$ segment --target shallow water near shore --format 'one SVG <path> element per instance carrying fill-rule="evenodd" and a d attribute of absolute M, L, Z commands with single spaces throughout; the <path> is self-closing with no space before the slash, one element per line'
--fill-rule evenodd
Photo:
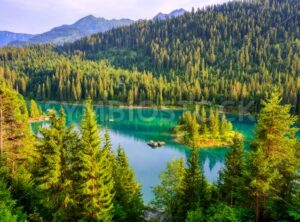
<path fill-rule="evenodd" d="M 159 183 L 159 175 L 166 167 L 167 163 L 173 159 L 182 157 L 185 159 L 189 156 L 190 149 L 174 142 L 171 134 L 171 130 L 176 124 L 179 117 L 184 111 L 179 109 L 173 110 L 161 110 L 149 108 L 139 109 L 132 108 L 132 109 L 112 107 L 108 106 L 95 106 L 94 108 L 97 115 L 97 120 L 101 129 L 109 128 L 114 151 L 120 145 L 124 148 L 127 154 L 129 161 L 135 172 L 137 180 L 141 182 L 144 201 L 148 204 L 153 198 L 152 187 Z M 214 182 L 217 180 L 219 171 L 224 165 L 224 158 L 229 149 L 225 147 L 223 148 L 215 148 L 199 149 L 201 162 L 205 175 L 209 182 Z M 83 105 L 76 105 L 40 102 L 39 105 L 43 111 L 50 109 L 54 109 L 59 110 L 63 107 L 66 113 L 68 126 L 72 124 L 76 127 L 79 127 L 83 111 Z M 252 138 L 255 124 L 255 120 L 248 116 L 240 116 L 227 114 L 227 119 L 233 123 L 233 128 L 244 135 L 246 148 L 248 148 L 249 142 Z M 167 142 L 165 146 L 154 149 L 146 144 L 150 140 Z M 37 133 L 39 128 L 47 125 L 47 122 L 31 123 L 32 131 Z"/>

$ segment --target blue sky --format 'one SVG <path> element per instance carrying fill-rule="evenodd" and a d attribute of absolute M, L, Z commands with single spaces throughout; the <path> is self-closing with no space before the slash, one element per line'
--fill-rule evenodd
<path fill-rule="evenodd" d="M 114 18 L 128 18 L 136 20 L 139 19 L 148 19 L 153 17 L 159 12 L 167 13 L 173 10 L 173 9 L 182 8 L 189 10 L 193 7 L 197 8 L 209 5 L 221 3 L 228 1 L 229 0 L 0 0 L 0 30 L 4 30 L 16 32 L 36 34 L 44 32 L 56 26 L 64 24 L 71 24 L 83 17 L 91 14 L 97 17 L 104 17 L 109 19 Z"/>

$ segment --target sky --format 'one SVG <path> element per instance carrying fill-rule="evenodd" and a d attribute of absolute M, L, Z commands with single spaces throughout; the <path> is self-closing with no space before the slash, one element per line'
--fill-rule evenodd
<path fill-rule="evenodd" d="M 11 31 L 13 32 L 35 34 L 42 33 L 49 30 L 54 27 L 64 24 L 71 24 L 81 18 L 91 14 L 97 17 L 103 17 L 108 19 L 117 18 L 115 19 L 126 18 L 135 20 L 142 19 L 149 19 L 154 17 L 159 12 L 168 13 L 175 9 L 182 8 L 190 11 L 192 7 L 197 8 L 214 4 L 220 4 L 229 0 L 0 0 L 0 30 Z"/>

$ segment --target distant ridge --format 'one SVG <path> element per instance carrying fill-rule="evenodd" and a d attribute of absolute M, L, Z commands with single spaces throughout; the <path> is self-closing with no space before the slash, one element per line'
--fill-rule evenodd
<path fill-rule="evenodd" d="M 19 41 L 21 42 L 26 41 L 31 38 L 33 37 L 33 35 L 20 33 L 15 33 L 7 31 L 0 31 L 0 47 L 3 46 L 4 46 L 13 41 Z"/>
<path fill-rule="evenodd" d="M 185 9 L 181 8 L 182 9 L 178 9 L 174 10 L 168 14 L 161 13 L 161 12 L 156 15 L 153 19 L 156 20 L 163 20 L 168 18 L 177 17 L 182 15 L 186 13 L 187 11 Z"/>
<path fill-rule="evenodd" d="M 98 18 L 92 15 L 90 15 L 80 19 L 71 25 L 64 25 L 56 27 L 47 32 L 40 34 L 34 35 L 18 36 L 18 38 L 12 34 L 18 35 L 13 33 L 3 41 L 0 34 L 0 46 L 8 45 L 14 45 L 18 46 L 32 44 L 40 44 L 47 43 L 62 44 L 65 42 L 72 42 L 83 37 L 96 33 L 104 32 L 117 27 L 128 25 L 132 24 L 135 21 L 128 19 L 113 19 L 109 20 L 104 18 Z"/>
<path fill-rule="evenodd" d="M 32 44 L 40 44 L 51 43 L 60 45 L 66 42 L 71 43 L 81 38 L 97 33 L 103 33 L 114 28 L 115 28 L 132 24 L 135 21 L 128 19 L 112 19 L 110 20 L 100 17 L 99 18 L 92 15 L 87 16 L 82 18 L 70 25 L 63 25 L 55 27 L 48 31 L 44 33 L 35 35 L 15 33 L 12 32 L 0 31 L 0 47 L 8 45 L 16 46 L 20 46 Z M 169 18 L 180 16 L 187 12 L 184 8 L 174 10 L 168 14 L 158 13 L 152 20 L 163 20 Z"/>

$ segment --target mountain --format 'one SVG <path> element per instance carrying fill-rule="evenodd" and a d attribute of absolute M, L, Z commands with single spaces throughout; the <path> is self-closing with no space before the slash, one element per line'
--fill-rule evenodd
<path fill-rule="evenodd" d="M 73 26 L 74 27 L 78 29 L 83 31 L 88 34 L 93 34 L 99 32 L 103 33 L 104 32 L 111 29 L 126 25 L 129 25 L 133 23 L 135 21 L 128 19 L 117 19 L 107 20 L 104 18 L 99 18 L 92 16 L 94 15 L 90 15 L 88 16 L 83 18 L 74 23 Z"/>
<path fill-rule="evenodd" d="M 117 27 L 128 25 L 132 24 L 135 21 L 128 19 L 116 19 L 108 20 L 104 18 L 98 18 L 92 15 L 89 15 L 79 20 L 71 25 L 64 25 L 54 28 L 47 32 L 41 34 L 35 35 L 28 35 L 28 38 L 14 38 L 6 40 L 5 42 L 0 40 L 3 46 L 9 43 L 9 45 L 17 45 L 17 46 L 29 44 L 50 43 L 58 44 L 62 44 L 65 42 L 72 42 L 83 37 L 88 36 L 92 34 L 104 32 Z"/>
<path fill-rule="evenodd" d="M 9 32 L 0 32 L 0 47 L 7 45 L 19 46 L 31 44 L 35 44 L 52 43 L 61 45 L 66 42 L 73 42 L 81 38 L 97 33 L 103 33 L 111 29 L 132 24 L 135 21 L 128 19 L 113 19 L 109 20 L 101 17 L 98 18 L 92 15 L 87 16 L 77 21 L 73 24 L 69 25 L 64 25 L 56 27 L 44 33 L 35 35 L 25 34 L 21 34 Z M 152 19 L 157 20 L 163 20 L 169 18 L 176 17 L 182 15 L 188 11 L 181 9 L 177 9 L 168 14 L 159 13 Z"/>
<path fill-rule="evenodd" d="M 6 45 L 11 42 L 14 41 L 26 41 L 32 37 L 33 37 L 33 35 L 20 33 L 16 33 L 5 31 L 0 31 L 0 47 Z"/>
<path fill-rule="evenodd" d="M 29 40 L 29 43 L 50 43 L 61 44 L 65 42 L 72 42 L 80 38 L 93 34 L 101 32 L 101 33 L 109 30 L 115 28 L 122 26 L 129 25 L 135 21 L 127 19 L 122 19 L 118 20 L 116 19 L 108 20 L 104 18 L 98 18 L 92 15 L 89 15 L 79 20 L 71 25 L 64 25 L 56 27 L 49 31 L 39 35 L 35 36 Z"/>
<path fill-rule="evenodd" d="M 181 8 L 182 9 L 177 9 L 168 14 L 160 13 L 159 13 L 152 19 L 157 20 L 163 20 L 168 18 L 177 17 L 182 15 L 187 12 L 186 10 Z"/>

